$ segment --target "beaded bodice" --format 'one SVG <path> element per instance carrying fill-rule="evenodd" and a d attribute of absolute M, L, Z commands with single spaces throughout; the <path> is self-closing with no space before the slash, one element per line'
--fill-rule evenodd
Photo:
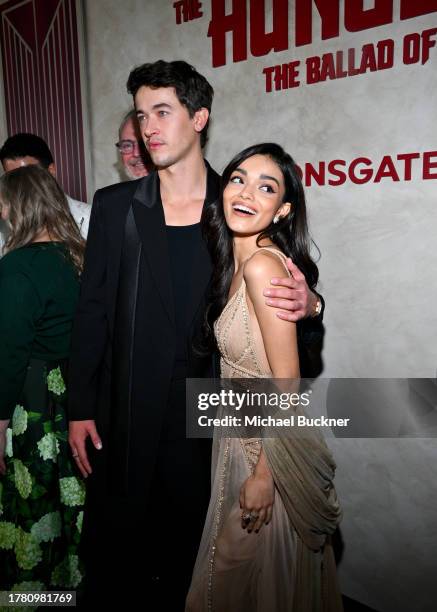
<path fill-rule="evenodd" d="M 246 285 L 243 277 L 241 285 L 229 300 L 223 310 L 214 327 L 215 334 L 221 357 L 221 378 L 260 378 L 271 377 L 272 373 L 265 352 L 261 334 L 255 315 L 250 315 L 246 294 Z M 283 263 L 288 275 L 290 274 L 285 262 L 286 256 L 276 248 L 268 247 L 264 247 L 258 250 L 266 250 L 278 256 Z"/>
<path fill-rule="evenodd" d="M 250 313 L 246 295 L 246 284 L 243 277 L 241 285 L 229 300 L 223 310 L 214 327 L 215 334 L 221 357 L 220 365 L 222 378 L 267 378 L 273 376 L 271 371 L 265 351 L 261 333 L 255 315 Z M 261 448 L 261 440 L 257 438 L 242 438 L 241 442 L 244 454 L 249 467 L 252 472 L 256 466 Z M 290 275 L 285 262 L 286 256 L 277 249 L 269 247 L 262 248 L 277 255 L 283 263 L 288 275 Z"/>

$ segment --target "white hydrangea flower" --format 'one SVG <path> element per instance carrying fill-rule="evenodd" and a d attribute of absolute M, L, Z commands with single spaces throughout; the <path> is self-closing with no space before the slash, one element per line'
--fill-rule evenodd
<path fill-rule="evenodd" d="M 12 419 L 12 433 L 16 436 L 21 434 L 25 432 L 27 428 L 27 417 L 28 419 L 27 411 L 20 405 L 16 405 L 14 411 Z"/>
<path fill-rule="evenodd" d="M 42 559 L 42 553 L 39 544 L 31 534 L 24 531 L 20 528 L 16 529 L 15 553 L 18 566 L 24 570 L 31 569 L 37 565 Z"/>
<path fill-rule="evenodd" d="M 20 494 L 22 498 L 26 499 L 30 495 L 32 488 L 32 481 L 31 476 L 26 466 L 18 459 L 13 459 L 14 472 L 15 482 L 16 487 Z"/>
<path fill-rule="evenodd" d="M 83 511 L 80 511 L 78 515 L 76 521 L 76 527 L 79 533 L 83 532 L 82 531 L 83 519 Z"/>
<path fill-rule="evenodd" d="M 6 442 L 5 455 L 8 457 L 12 457 L 13 455 L 12 430 L 11 428 L 7 428 L 6 433 Z"/>
<path fill-rule="evenodd" d="M 13 585 L 11 589 L 12 592 L 21 592 L 40 591 L 45 589 L 45 585 L 41 582 L 37 581 L 23 581 L 23 582 Z"/>
<path fill-rule="evenodd" d="M 37 444 L 41 457 L 45 460 L 49 460 L 56 461 L 56 458 L 59 453 L 59 443 L 54 432 L 49 432 L 42 437 Z"/>
<path fill-rule="evenodd" d="M 16 538 L 16 528 L 13 523 L 4 521 L 0 521 L 0 549 L 4 549 L 9 550 L 13 548 L 15 544 Z"/>
<path fill-rule="evenodd" d="M 60 485 L 61 502 L 68 506 L 72 506 L 83 505 L 85 500 L 85 487 L 84 483 L 80 481 L 77 477 L 65 477 L 60 479 L 59 483 Z"/>
<path fill-rule="evenodd" d="M 77 555 L 68 555 L 61 563 L 56 566 L 51 575 L 51 583 L 56 586 L 71 588 L 74 588 L 78 586 L 82 579 L 82 575 L 79 569 L 79 560 Z"/>
<path fill-rule="evenodd" d="M 45 585 L 41 582 L 37 581 L 23 581 L 23 582 L 13 585 L 10 592 L 19 592 L 42 591 L 46 589 Z M 14 606 L 13 609 L 16 612 L 35 612 L 38 608 L 34 606 Z M 9 608 L 4 607 L 0 607 L 0 612 L 8 612 Z"/>
<path fill-rule="evenodd" d="M 50 391 L 57 395 L 60 395 L 65 392 L 66 388 L 65 385 L 60 368 L 59 367 L 50 371 L 47 377 L 47 383 L 49 391 Z"/>
<path fill-rule="evenodd" d="M 56 512 L 47 513 L 36 523 L 31 527 L 31 534 L 37 542 L 45 542 L 52 541 L 61 534 L 61 518 L 60 513 L 56 511 Z"/>

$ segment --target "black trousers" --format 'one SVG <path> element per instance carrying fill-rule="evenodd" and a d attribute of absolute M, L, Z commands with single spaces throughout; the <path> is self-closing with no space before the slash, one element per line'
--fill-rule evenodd
<path fill-rule="evenodd" d="M 98 605 L 105 609 L 115 604 L 127 609 L 157 610 L 159 605 L 175 612 L 184 611 L 184 604 L 202 532 L 210 495 L 211 443 L 207 440 L 190 440 L 180 437 L 181 432 L 178 427 L 165 426 L 158 450 L 152 485 L 147 495 L 137 495 L 124 498 L 106 494 L 96 487 L 90 487 L 87 496 L 83 533 L 83 555 L 86 570 L 85 593 L 81 608 L 91 609 Z M 167 422 L 177 423 L 170 418 L 175 409 L 180 415 L 182 401 L 184 410 L 185 393 L 181 394 L 181 384 L 175 384 L 172 389 Z"/>

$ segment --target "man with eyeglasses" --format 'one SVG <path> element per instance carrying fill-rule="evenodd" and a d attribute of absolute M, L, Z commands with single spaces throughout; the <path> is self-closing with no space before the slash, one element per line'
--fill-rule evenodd
<path fill-rule="evenodd" d="M 153 168 L 153 164 L 144 146 L 139 130 L 138 122 L 135 109 L 127 113 L 122 122 L 119 129 L 119 141 L 115 144 L 120 153 L 124 171 L 127 177 L 131 180 L 138 179 L 148 175 Z"/>

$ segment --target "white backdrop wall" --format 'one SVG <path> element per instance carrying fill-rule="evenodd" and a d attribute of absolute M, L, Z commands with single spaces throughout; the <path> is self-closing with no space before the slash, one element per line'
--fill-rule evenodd
<path fill-rule="evenodd" d="M 223 67 L 212 68 L 211 38 L 206 37 L 211 14 L 211 2 L 202 2 L 202 18 L 176 26 L 173 2 L 158 0 L 103 0 L 85 3 L 89 81 L 95 188 L 120 180 L 115 146 L 119 121 L 132 102 L 124 87 L 131 68 L 145 61 L 184 59 L 196 66 L 214 84 L 215 96 L 207 157 L 219 172 L 235 152 L 255 142 L 270 140 L 282 144 L 300 164 L 341 159 L 348 163 L 359 157 L 369 158 L 375 171 L 384 155 L 391 155 L 402 179 L 404 163 L 396 160 L 398 154 L 437 151 L 435 116 L 437 105 L 437 48 L 431 48 L 427 64 L 402 64 L 402 42 L 405 35 L 437 27 L 437 12 L 401 21 L 399 1 L 394 1 L 392 24 L 358 32 L 346 32 L 344 25 L 344 2 L 340 2 L 340 37 L 321 41 L 319 13 L 313 6 L 313 44 L 298 47 L 294 45 L 295 2 L 289 1 L 289 50 L 256 58 L 248 54 L 248 60 L 233 64 L 231 33 L 227 34 L 228 63 Z M 317 186 L 314 181 L 307 191 L 312 233 L 321 251 L 320 288 L 327 301 L 326 315 L 325 374 L 329 376 L 435 376 L 437 368 L 437 344 L 431 331 L 437 329 L 436 290 L 431 271 L 437 269 L 437 216 L 435 212 L 437 168 L 433 168 L 434 179 L 422 180 L 422 158 L 412 160 L 412 181 L 394 181 L 389 177 L 359 185 L 347 180 L 342 186 Z M 304 83 L 305 58 L 354 47 L 358 61 L 362 45 L 390 38 L 395 42 L 394 68 L 309 85 Z M 300 87 L 266 93 L 263 68 L 296 60 L 301 60 Z M 271 16 L 271 2 L 266 1 L 267 27 Z M 367 1 L 363 7 L 370 8 L 376 2 Z"/>
<path fill-rule="evenodd" d="M 295 8 L 305 6 L 306 0 L 288 1 L 288 49 L 255 58 L 248 50 L 247 61 L 232 62 L 232 33 L 226 34 L 227 64 L 213 68 L 211 40 L 207 35 L 212 6 L 219 7 L 220 1 L 201 1 L 202 17 L 177 26 L 173 0 L 95 0 L 84 2 L 94 186 L 98 188 L 120 180 L 115 144 L 120 119 L 133 103 L 124 86 L 131 68 L 145 61 L 183 59 L 191 63 L 213 83 L 215 94 L 207 158 L 218 171 L 243 147 L 261 141 L 277 141 L 290 152 L 303 169 L 336 160 L 343 160 L 328 172 L 322 185 L 313 180 L 306 190 L 312 234 L 320 249 L 320 290 L 326 299 L 325 375 L 332 377 L 435 377 L 437 368 L 436 209 L 437 147 L 435 112 L 437 105 L 437 46 L 429 48 L 428 61 L 404 64 L 403 41 L 408 34 L 426 50 L 426 42 L 436 40 L 436 33 L 420 34 L 437 27 L 437 5 L 436 1 L 363 0 L 364 19 L 374 10 L 392 9 L 392 17 L 386 25 L 360 31 L 348 31 L 345 26 L 346 11 L 361 6 L 357 0 L 339 1 L 339 37 L 322 39 L 321 20 L 315 1 L 312 5 L 313 28 L 311 45 L 295 46 Z M 382 610 L 435 610 L 436 590 L 432 584 L 435 568 L 437 487 L 429 469 L 437 464 L 436 440 L 337 440 L 333 441 L 338 467 L 337 485 L 346 512 L 342 529 L 346 545 L 340 570 L 343 592 Z M 308 57 L 354 49 L 358 65 L 363 45 L 390 39 L 394 48 L 393 67 L 313 84 L 306 83 L 305 64 Z M 299 86 L 267 93 L 264 68 L 299 60 Z M 337 170 L 345 170 L 357 158 L 368 158 L 356 165 L 355 176 L 361 179 L 366 168 L 374 170 L 370 181 L 357 185 L 348 176 L 342 185 L 327 184 L 339 181 Z M 247 7 L 249 33 L 250 5 L 265 6 L 267 30 L 272 26 L 273 2 L 234 0 L 234 7 Z M 396 156 L 413 153 L 410 179 L 404 161 Z M 413 7 L 429 14 L 401 20 Z M 375 176 L 385 155 L 395 161 L 385 160 L 375 183 Z M 410 596 L 418 583 L 420 588 L 413 604 Z M 226 2 L 227 13 L 232 13 L 233 2 Z"/>

